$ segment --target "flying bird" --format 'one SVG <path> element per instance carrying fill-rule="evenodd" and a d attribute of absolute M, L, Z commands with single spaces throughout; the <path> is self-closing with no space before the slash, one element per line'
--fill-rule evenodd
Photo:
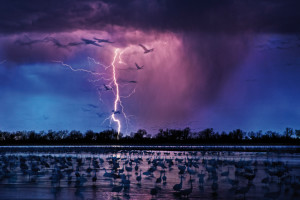
<path fill-rule="evenodd" d="M 19 39 L 15 41 L 15 43 L 20 45 L 24 46 L 28 45 L 26 46 L 31 46 L 33 44 L 46 42 L 47 40 L 46 38 L 42 39 L 40 39 L 32 40 L 29 36 L 25 35 L 25 37 L 27 41 L 21 40 Z"/>
<path fill-rule="evenodd" d="M 121 114 L 120 111 L 116 111 L 112 110 L 113 114 Z"/>
<path fill-rule="evenodd" d="M 135 64 L 137 68 L 137 70 L 143 69 L 144 66 L 139 66 L 136 62 Z"/>
<path fill-rule="evenodd" d="M 84 44 L 83 42 L 72 42 L 68 43 L 68 46 L 76 46 Z"/>
<path fill-rule="evenodd" d="M 67 48 L 68 45 L 65 45 L 63 44 L 58 40 L 52 37 L 48 37 L 47 36 L 46 41 L 50 41 L 51 42 L 56 46 L 59 48 Z"/>
<path fill-rule="evenodd" d="M 102 118 L 103 117 L 105 113 L 96 113 L 96 115 L 100 118 Z"/>
<path fill-rule="evenodd" d="M 96 43 L 96 41 L 83 38 L 81 39 L 85 44 L 89 45 L 90 44 L 95 46 L 102 47 L 102 46 Z"/>
<path fill-rule="evenodd" d="M 141 46 L 143 49 L 144 50 L 144 54 L 149 53 L 155 50 L 153 49 L 155 48 L 150 49 L 147 49 L 144 45 L 140 44 L 138 45 Z"/>
<path fill-rule="evenodd" d="M 97 108 L 99 107 L 93 104 L 87 104 L 88 106 L 93 108 Z"/>
<path fill-rule="evenodd" d="M 112 42 L 106 39 L 101 39 L 94 37 L 93 39 L 95 40 L 99 43 L 115 43 L 113 42 Z"/>
<path fill-rule="evenodd" d="M 133 80 L 126 80 L 120 79 L 117 81 L 125 83 L 137 83 L 137 81 Z"/>
<path fill-rule="evenodd" d="M 104 84 L 103 83 L 104 89 L 107 90 L 105 91 L 112 90 L 112 88 Z"/>

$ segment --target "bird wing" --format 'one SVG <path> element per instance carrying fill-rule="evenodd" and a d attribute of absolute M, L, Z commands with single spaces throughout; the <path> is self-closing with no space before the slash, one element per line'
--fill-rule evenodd
<path fill-rule="evenodd" d="M 72 42 L 68 43 L 68 46 L 75 46 L 85 44 L 84 42 Z"/>
<path fill-rule="evenodd" d="M 92 41 L 84 38 L 81 38 L 82 41 L 86 43 L 88 43 Z"/>
<path fill-rule="evenodd" d="M 146 52 L 148 50 L 144 45 L 140 44 L 138 45 L 141 46 Z"/>
<path fill-rule="evenodd" d="M 102 47 L 102 45 L 100 45 L 95 42 L 93 43 L 90 44 L 92 45 L 96 45 L 94 46 Z"/>
<path fill-rule="evenodd" d="M 99 41 L 97 42 L 101 42 L 103 40 L 95 37 L 92 39 Z"/>
<path fill-rule="evenodd" d="M 93 39 L 97 41 L 99 43 L 115 43 L 113 42 L 112 42 L 107 39 L 101 39 L 94 37 Z"/>
<path fill-rule="evenodd" d="M 103 47 L 95 42 L 97 41 L 95 41 L 91 40 L 83 38 L 81 39 L 85 44 L 90 45 L 88 44 L 100 47 Z"/>

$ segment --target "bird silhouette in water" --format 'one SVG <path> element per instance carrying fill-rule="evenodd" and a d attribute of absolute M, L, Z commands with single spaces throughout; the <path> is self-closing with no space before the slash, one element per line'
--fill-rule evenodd
<path fill-rule="evenodd" d="M 156 179 L 156 183 L 161 183 L 162 179 L 162 172 L 160 172 L 160 177 Z"/>
<path fill-rule="evenodd" d="M 150 195 L 151 193 L 152 197 L 157 195 L 159 193 L 157 192 L 161 190 L 161 188 L 157 186 L 156 186 L 150 190 Z"/>
<path fill-rule="evenodd" d="M 181 195 L 187 197 L 192 193 L 193 187 L 192 182 L 194 181 L 191 181 L 191 175 L 190 177 L 190 181 L 191 185 L 190 188 L 182 190 L 180 192 Z"/>
<path fill-rule="evenodd" d="M 140 184 L 141 178 L 141 171 L 143 170 L 140 170 L 140 175 L 136 177 L 136 179 Z"/>
<path fill-rule="evenodd" d="M 92 178 L 93 183 L 95 183 L 97 180 L 96 171 L 95 169 L 94 176 Z"/>
<path fill-rule="evenodd" d="M 175 184 L 173 187 L 173 191 L 174 190 L 178 192 L 182 189 L 182 184 L 183 176 L 181 176 L 181 180 L 179 184 Z"/>
<path fill-rule="evenodd" d="M 163 183 L 166 184 L 167 178 L 165 174 L 165 170 L 164 172 L 164 176 L 162 177 L 163 179 Z"/>
<path fill-rule="evenodd" d="M 112 188 L 112 192 L 117 192 L 117 193 L 121 192 L 123 188 L 123 184 L 121 185 L 113 186 Z"/>

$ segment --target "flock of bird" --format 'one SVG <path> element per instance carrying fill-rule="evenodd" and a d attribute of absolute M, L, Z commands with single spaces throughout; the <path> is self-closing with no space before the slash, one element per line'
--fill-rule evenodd
<path fill-rule="evenodd" d="M 299 198 L 300 180 L 299 167 L 281 159 L 280 155 L 274 158 L 261 155 L 263 153 L 252 153 L 255 155 L 248 155 L 237 152 L 188 151 L 184 152 L 152 151 L 132 150 L 124 150 L 116 152 L 105 152 L 101 154 L 92 152 L 79 154 L 75 153 L 44 153 L 3 153 L 0 157 L 0 190 L 9 183 L 30 184 L 48 184 L 55 196 L 64 188 L 76 188 L 74 196 L 84 198 L 84 188 L 89 188 L 97 190 L 101 188 L 115 197 L 134 198 L 134 194 L 144 195 L 143 199 L 164 197 L 169 194 L 173 198 L 191 198 L 242 199 L 255 197 L 273 199 Z"/>

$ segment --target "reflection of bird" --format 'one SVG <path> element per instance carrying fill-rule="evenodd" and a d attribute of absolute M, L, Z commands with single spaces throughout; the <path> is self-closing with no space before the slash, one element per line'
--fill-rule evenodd
<path fill-rule="evenodd" d="M 162 177 L 162 172 L 160 172 L 160 176 L 161 177 L 157 178 L 156 183 L 161 183 Z"/>
<path fill-rule="evenodd" d="M 150 194 L 153 196 L 156 196 L 157 195 L 159 190 L 161 190 L 161 188 L 156 186 L 157 187 L 155 187 L 150 190 Z"/>
<path fill-rule="evenodd" d="M 140 170 L 140 175 L 136 177 L 136 179 L 139 183 L 141 180 L 141 171 L 143 170 Z"/>
<path fill-rule="evenodd" d="M 190 180 L 191 186 L 191 187 L 187 189 L 182 190 L 180 191 L 181 195 L 188 197 L 192 192 L 193 188 L 192 181 L 191 182 Z M 191 180 L 191 178 L 189 179 Z"/>
<path fill-rule="evenodd" d="M 119 185 L 121 186 L 113 186 L 112 188 L 112 192 L 117 192 L 117 193 L 121 192 L 122 188 L 123 190 L 123 185 Z"/>
<path fill-rule="evenodd" d="M 137 70 L 143 69 L 144 66 L 139 66 L 136 62 L 135 64 L 137 68 Z"/>
<path fill-rule="evenodd" d="M 95 183 L 97 181 L 96 170 L 95 173 L 92 179 L 93 182 Z"/>
<path fill-rule="evenodd" d="M 148 53 L 152 52 L 153 50 L 154 52 L 154 48 L 150 49 L 147 49 L 144 45 L 140 44 L 138 45 L 141 46 L 143 49 L 145 54 Z"/>
<path fill-rule="evenodd" d="M 175 184 L 173 187 L 173 190 L 178 191 L 180 191 L 182 187 L 182 184 L 183 176 L 181 176 L 181 182 L 179 184 Z"/>
<path fill-rule="evenodd" d="M 203 186 L 204 182 L 205 173 L 204 175 L 203 171 L 202 169 L 200 174 L 198 174 L 199 180 L 199 184 Z"/>
<path fill-rule="evenodd" d="M 165 183 L 167 179 L 167 178 L 165 174 L 165 173 L 164 171 L 163 182 Z"/>

